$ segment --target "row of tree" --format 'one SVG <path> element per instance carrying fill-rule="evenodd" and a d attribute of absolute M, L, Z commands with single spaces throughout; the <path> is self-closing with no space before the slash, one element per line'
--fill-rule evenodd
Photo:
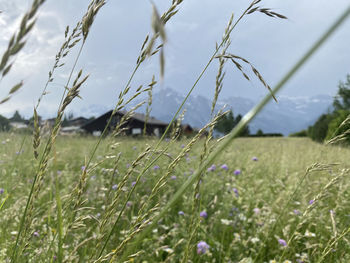
<path fill-rule="evenodd" d="M 319 142 L 323 142 L 342 134 L 343 134 L 347 131 L 350 131 L 350 120 L 346 121 L 350 114 L 350 75 L 347 75 L 345 82 L 340 82 L 338 86 L 338 91 L 336 96 L 333 102 L 333 109 L 326 114 L 321 115 L 315 123 L 306 130 L 290 135 L 292 136 L 307 136 L 314 140 Z M 343 142 L 350 143 L 350 136 Z"/>

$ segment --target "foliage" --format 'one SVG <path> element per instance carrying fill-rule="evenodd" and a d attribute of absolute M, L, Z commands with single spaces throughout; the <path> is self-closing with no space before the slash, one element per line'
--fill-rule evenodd
<path fill-rule="evenodd" d="M 310 126 L 308 129 L 308 136 L 312 139 L 318 142 L 323 142 L 327 136 L 329 124 L 332 120 L 333 118 L 333 114 L 324 114 L 320 116 L 313 126 Z"/>
<path fill-rule="evenodd" d="M 18 110 L 17 109 L 14 114 L 10 119 L 11 121 L 16 122 L 22 122 L 26 120 L 19 114 Z"/>
<path fill-rule="evenodd" d="M 341 81 L 338 86 L 338 90 L 337 95 L 334 100 L 333 105 L 336 111 L 339 110 L 350 110 L 350 75 L 349 73 L 346 77 L 346 81 L 344 82 Z"/>
<path fill-rule="evenodd" d="M 231 109 L 229 112 L 224 115 L 220 118 L 215 126 L 215 130 L 226 135 L 227 134 L 237 125 L 242 118 L 242 117 L 240 114 L 235 118 Z M 240 133 L 239 136 L 244 137 L 242 136 L 247 136 L 250 134 L 249 127 L 250 126 L 246 126 Z"/>
<path fill-rule="evenodd" d="M 264 133 L 263 132 L 261 129 L 259 129 L 256 134 L 258 136 L 263 136 Z"/>
<path fill-rule="evenodd" d="M 10 128 L 10 121 L 6 118 L 4 116 L 0 115 L 0 131 L 8 131 Z"/>
<path fill-rule="evenodd" d="M 288 136 L 290 137 L 306 137 L 308 136 L 308 132 L 307 130 L 303 130 L 298 132 L 292 133 Z"/>
<path fill-rule="evenodd" d="M 335 112 L 334 111 L 333 117 L 328 126 L 328 129 L 326 139 L 329 140 L 344 133 L 350 129 L 350 123 L 349 121 L 345 122 L 350 115 L 350 110 L 339 110 Z M 348 136 L 347 135 L 347 139 L 348 140 L 342 141 L 347 143 L 348 145 L 350 142 L 350 137 Z M 345 123 L 344 124 L 344 125 L 341 124 Z"/>

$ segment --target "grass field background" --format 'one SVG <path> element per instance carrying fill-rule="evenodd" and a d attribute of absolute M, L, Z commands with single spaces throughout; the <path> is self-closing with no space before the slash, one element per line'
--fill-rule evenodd
<path fill-rule="evenodd" d="M 316 262 L 324 256 L 325 262 L 346 262 L 349 258 L 349 243 L 346 235 L 333 248 L 329 242 L 349 228 L 350 220 L 349 181 L 347 177 L 340 177 L 342 169 L 349 168 L 350 149 L 320 145 L 304 138 L 238 138 L 202 177 L 200 195 L 200 208 L 196 216 L 200 218 L 198 231 L 191 246 L 191 258 L 193 262 L 238 262 L 243 259 L 267 262 L 275 260 L 283 262 Z M 115 197 L 118 185 L 132 163 L 147 146 L 157 143 L 155 139 L 135 139 L 120 137 L 116 146 L 111 150 L 111 138 L 104 139 L 91 166 L 99 165 L 88 172 L 84 208 L 79 211 L 80 223 L 69 230 L 63 246 L 63 256 L 67 262 L 87 262 L 96 247 L 95 237 L 100 233 L 98 227 L 111 200 Z M 48 172 L 37 200 L 29 247 L 26 255 L 30 255 L 29 262 L 53 260 L 57 257 L 56 236 L 58 225 L 56 190 L 58 186 L 63 208 L 79 179 L 85 160 L 97 139 L 90 137 L 59 137 L 48 166 Z M 26 138 L 22 151 L 18 152 L 23 141 L 23 135 L 11 133 L 0 133 L 0 163 L 2 192 L 0 196 L 1 207 L 0 228 L 0 260 L 5 261 L 13 243 L 32 180 L 37 167 L 33 157 L 31 137 Z M 132 260 L 139 262 L 177 262 L 181 260 L 188 238 L 188 228 L 191 221 L 193 189 L 187 192 L 141 243 L 136 245 L 131 242 L 124 248 L 133 254 Z M 169 164 L 189 141 L 184 139 L 174 142 L 163 142 L 162 149 L 171 143 L 169 150 L 146 172 L 132 195 L 106 249 L 112 252 L 127 237 L 142 203 L 147 199 L 153 186 L 166 171 Z M 200 140 L 193 149 L 178 164 L 159 193 L 150 203 L 162 207 L 198 166 L 203 142 Z M 135 181 L 137 174 L 145 165 L 146 158 L 133 169 L 113 209 L 112 217 L 116 217 Z M 314 164 L 314 170 L 306 174 L 306 170 L 315 163 L 336 165 L 327 167 Z M 208 245 L 202 254 L 197 245 L 201 240 Z M 69 209 L 61 214 L 64 222 L 70 217 Z M 113 157 L 121 154 L 115 171 Z M 67 226 L 63 223 L 63 232 Z M 60 184 L 55 184 L 55 177 Z M 335 182 L 326 185 L 336 178 Z"/>

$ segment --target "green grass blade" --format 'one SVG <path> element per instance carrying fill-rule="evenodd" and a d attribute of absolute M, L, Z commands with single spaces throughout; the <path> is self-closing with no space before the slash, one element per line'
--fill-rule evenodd
<path fill-rule="evenodd" d="M 63 232 L 62 213 L 62 209 L 60 193 L 58 176 L 56 174 L 55 187 L 55 194 L 57 210 L 57 220 L 58 240 L 58 252 L 57 261 L 61 263 L 63 260 L 63 247 L 62 249 L 63 243 Z"/>

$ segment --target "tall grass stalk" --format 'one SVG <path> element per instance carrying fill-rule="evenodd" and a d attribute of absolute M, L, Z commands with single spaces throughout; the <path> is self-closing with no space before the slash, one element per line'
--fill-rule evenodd
<path fill-rule="evenodd" d="M 343 23 L 350 14 L 350 5 L 343 13 L 320 38 L 297 62 L 278 83 L 273 89 L 271 93 L 267 94 L 260 102 L 247 113 L 217 148 L 214 152 L 212 152 L 199 168 L 195 172 L 192 176 L 190 176 L 187 180 L 174 195 L 164 208 L 160 212 L 159 214 L 154 217 L 151 224 L 139 235 L 137 244 L 141 240 L 155 227 L 159 220 L 163 218 L 167 212 L 179 199 L 205 170 L 210 165 L 231 143 L 246 125 L 258 114 L 273 97 L 294 75 L 329 38 Z M 214 58 L 217 51 L 213 57 Z"/>

